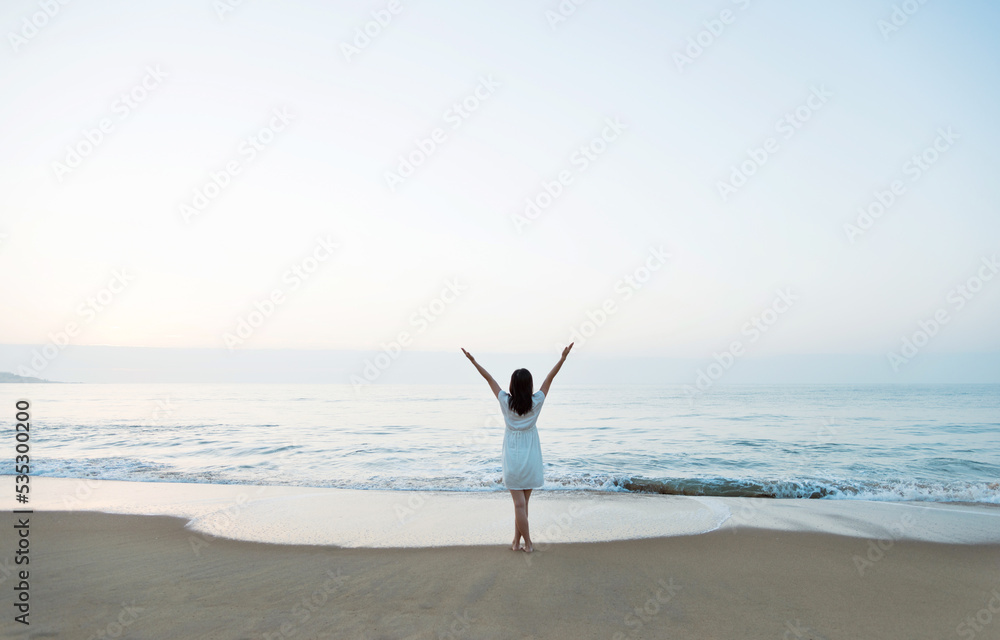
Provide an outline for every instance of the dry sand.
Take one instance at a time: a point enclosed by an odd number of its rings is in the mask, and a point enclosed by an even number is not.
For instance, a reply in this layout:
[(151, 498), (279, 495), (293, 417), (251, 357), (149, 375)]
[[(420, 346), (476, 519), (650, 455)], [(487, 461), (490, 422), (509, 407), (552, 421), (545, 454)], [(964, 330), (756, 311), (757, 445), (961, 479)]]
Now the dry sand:
[[(81, 512), (35, 512), (31, 517), (31, 634), (13, 622), (12, 606), (4, 606), (4, 637), (87, 639), (109, 637), (145, 639), (520, 638), (879, 638), (1000, 638), (1000, 588), (1000, 545), (964, 545), (911, 541), (882, 541), (883, 550), (864, 539), (814, 533), (728, 528), (700, 535), (607, 542), (552, 544), (530, 556), (501, 546), (377, 549), (279, 545), (216, 538), (189, 531), (181, 518)], [(2, 555), (13, 548), (13, 514), (5, 516)], [(4, 572), (5, 601), (10, 602), (14, 577)], [(859, 570), (859, 557), (871, 562)]]

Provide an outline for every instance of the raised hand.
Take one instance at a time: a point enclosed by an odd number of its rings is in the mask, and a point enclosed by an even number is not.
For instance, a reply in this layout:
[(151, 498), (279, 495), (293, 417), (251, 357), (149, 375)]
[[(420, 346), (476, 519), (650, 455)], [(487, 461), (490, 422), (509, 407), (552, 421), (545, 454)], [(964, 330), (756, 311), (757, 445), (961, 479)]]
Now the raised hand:
[(562, 358), (565, 359), (569, 353), (574, 343), (570, 343), (567, 347), (565, 347), (562, 353)]

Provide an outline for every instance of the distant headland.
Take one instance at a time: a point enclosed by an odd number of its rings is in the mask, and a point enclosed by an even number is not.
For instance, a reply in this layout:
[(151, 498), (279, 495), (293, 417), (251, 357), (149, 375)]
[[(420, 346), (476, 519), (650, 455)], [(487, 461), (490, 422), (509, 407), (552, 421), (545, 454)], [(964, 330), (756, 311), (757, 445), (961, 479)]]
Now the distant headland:
[(23, 376), (8, 372), (0, 372), (0, 383), (43, 383), (58, 384), (59, 382), (33, 377)]

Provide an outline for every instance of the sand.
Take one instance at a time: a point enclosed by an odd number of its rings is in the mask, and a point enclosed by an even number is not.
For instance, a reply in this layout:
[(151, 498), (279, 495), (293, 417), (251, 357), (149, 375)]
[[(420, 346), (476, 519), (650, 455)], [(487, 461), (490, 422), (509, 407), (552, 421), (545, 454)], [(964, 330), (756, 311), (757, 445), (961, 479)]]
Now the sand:
[[(52, 510), (31, 514), (31, 635), (24, 635), (7, 605), (2, 628), (7, 637), (172, 639), (505, 638), (1000, 638), (1000, 544), (950, 544), (887, 538), (881, 542), (824, 533), (734, 527), (696, 535), (599, 542), (549, 544), (531, 556), (499, 545), (422, 548), (348, 548), (314, 545), (283, 545), (225, 539), (186, 529), (184, 518)], [(4, 515), (2, 555), (12, 551), (14, 514)], [(13, 581), (5, 562), (3, 590), (9, 603)]]

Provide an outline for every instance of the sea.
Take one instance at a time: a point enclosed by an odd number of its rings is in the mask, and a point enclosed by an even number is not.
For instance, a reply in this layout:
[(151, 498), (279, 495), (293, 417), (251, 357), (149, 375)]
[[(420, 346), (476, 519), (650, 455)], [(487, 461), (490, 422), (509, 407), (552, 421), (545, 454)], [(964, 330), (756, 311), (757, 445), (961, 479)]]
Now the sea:
[[(544, 491), (586, 491), (788, 499), (912, 501), (1000, 504), (1000, 385), (719, 385), (695, 397), (679, 386), (578, 386), (554, 384), (537, 421), (544, 463)], [(29, 401), (31, 474), (38, 476), (171, 483), (241, 484), (411, 491), (504, 492), (500, 456), (504, 428), (498, 404), (486, 385), (212, 384), (5, 384), (0, 415), (11, 426), (17, 399)]]

